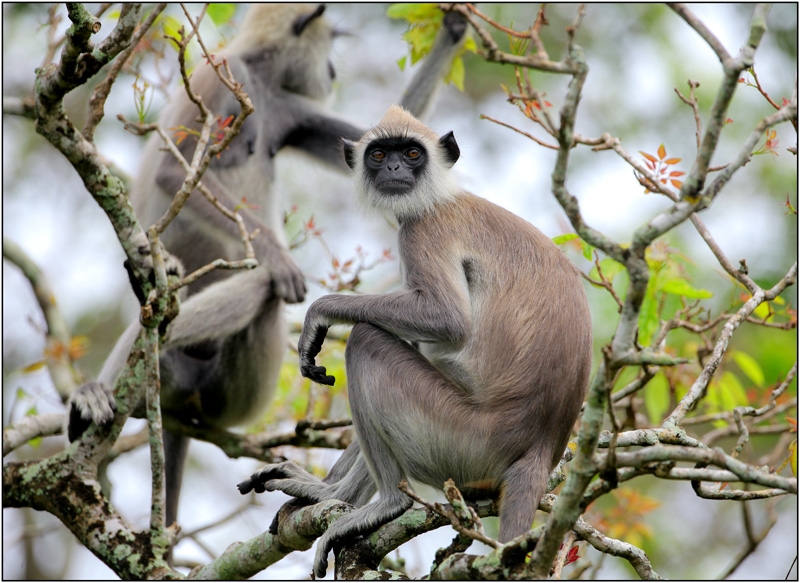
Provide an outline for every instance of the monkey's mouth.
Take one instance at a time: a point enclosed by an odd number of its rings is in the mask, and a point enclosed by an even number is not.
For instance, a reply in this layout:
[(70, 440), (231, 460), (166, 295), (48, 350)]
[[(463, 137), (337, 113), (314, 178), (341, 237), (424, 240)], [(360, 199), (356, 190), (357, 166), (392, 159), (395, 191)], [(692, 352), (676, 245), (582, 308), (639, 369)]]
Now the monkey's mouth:
[(412, 189), (413, 183), (409, 181), (393, 179), (381, 182), (378, 186), (379, 190), (384, 194), (393, 196), (406, 194)]

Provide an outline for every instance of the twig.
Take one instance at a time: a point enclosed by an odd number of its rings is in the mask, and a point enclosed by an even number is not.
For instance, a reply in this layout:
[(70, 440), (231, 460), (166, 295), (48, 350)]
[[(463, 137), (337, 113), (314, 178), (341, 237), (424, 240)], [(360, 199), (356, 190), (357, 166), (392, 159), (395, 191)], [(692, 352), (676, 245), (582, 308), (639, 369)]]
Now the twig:
[(558, 146), (549, 144), (540, 140), (535, 136), (529, 133), (523, 131), (511, 125), (493, 118), (485, 114), (481, 114), (480, 117), (481, 119), (485, 119), (502, 126), (510, 129), (532, 140), (538, 144), (544, 147), (551, 149), (558, 150)]
[(148, 31), (156, 19), (166, 7), (166, 2), (155, 5), (148, 16), (131, 38), (130, 45), (120, 53), (110, 67), (108, 72), (102, 81), (95, 87), (89, 100), (88, 117), (81, 134), (89, 141), (93, 141), (94, 133), (97, 126), (103, 118), (105, 114), (104, 108), (106, 100), (119, 73), (135, 50), (139, 42)]
[(57, 392), (63, 401), (67, 400), (80, 382), (80, 377), (73, 367), (70, 347), (71, 343), (71, 332), (56, 303), (55, 295), (46, 276), (26, 253), (14, 241), (4, 238), (2, 251), (3, 257), (16, 265), (31, 284), (34, 294), (47, 323), (47, 331), (45, 340), (44, 359)]
[(445, 508), (441, 503), (431, 503), (423, 499), (414, 493), (407, 482), (404, 480), (399, 484), (398, 488), (415, 501), (437, 514), (450, 520), (452, 527), (458, 532), (470, 538), (481, 542), (495, 549), (499, 549), (502, 545), (497, 541), (488, 537), (477, 531), (466, 528), (452, 510)]
[(689, 79), (688, 82), (690, 89), (689, 98), (684, 97), (680, 92), (677, 87), (673, 88), (675, 92), (681, 100), (692, 108), (694, 116), (696, 128), (696, 141), (698, 152), (701, 148), (702, 130), (702, 123), (699, 111), (698, 102), (695, 94), (695, 90), (701, 83)]
[(572, 532), (567, 533), (563, 545), (556, 557), (551, 576), (553, 580), (560, 580), (562, 571), (564, 567), (571, 548), (577, 537), (573, 530)]
[(667, 5), (671, 8), (693, 28), (709, 45), (716, 54), (721, 63), (724, 65), (731, 59), (730, 55), (719, 40), (716, 37), (706, 26), (701, 20), (699, 20), (689, 8), (683, 4), (677, 3), (668, 3)]
[(629, 562), (641, 579), (646, 580), (661, 580), (662, 578), (652, 567), (651, 563), (644, 551), (628, 543), (605, 536), (580, 517), (576, 522), (573, 530), (580, 539), (585, 540), (601, 553), (622, 557)]
[(3, 457), (25, 444), (32, 439), (60, 434), (62, 432), (64, 423), (64, 415), (59, 413), (54, 413), (50, 414), (43, 414), (32, 416), (27, 416), (13, 422), (3, 429)]
[(744, 320), (764, 301), (771, 300), (778, 296), (787, 287), (795, 283), (797, 275), (797, 263), (795, 263), (784, 277), (769, 290), (758, 289), (746, 303), (726, 323), (714, 348), (711, 358), (688, 392), (661, 426), (678, 425), (683, 419), (696, 405), (705, 394), (708, 384), (721, 361), (733, 333)]
[(529, 31), (525, 32), (517, 31), (500, 24), (481, 12), (471, 3), (467, 3), (466, 6), (469, 10), (471, 12), (495, 28), (509, 35), (519, 38), (531, 38), (532, 34), (534, 30), (538, 33), (540, 22), (540, 16), (543, 22), (545, 21), (543, 13), (544, 9), (543, 5), (540, 9), (533, 27)]

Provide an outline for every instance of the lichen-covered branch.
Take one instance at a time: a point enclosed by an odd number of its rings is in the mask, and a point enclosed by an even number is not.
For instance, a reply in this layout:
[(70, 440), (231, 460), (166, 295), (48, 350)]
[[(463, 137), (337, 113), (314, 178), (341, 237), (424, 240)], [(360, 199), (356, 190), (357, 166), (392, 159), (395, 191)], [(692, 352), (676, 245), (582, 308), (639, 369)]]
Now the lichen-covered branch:
[(62, 432), (64, 421), (64, 415), (55, 413), (31, 416), (27, 416), (10, 424), (3, 429), (3, 457), (25, 444), (32, 439), (60, 434)]

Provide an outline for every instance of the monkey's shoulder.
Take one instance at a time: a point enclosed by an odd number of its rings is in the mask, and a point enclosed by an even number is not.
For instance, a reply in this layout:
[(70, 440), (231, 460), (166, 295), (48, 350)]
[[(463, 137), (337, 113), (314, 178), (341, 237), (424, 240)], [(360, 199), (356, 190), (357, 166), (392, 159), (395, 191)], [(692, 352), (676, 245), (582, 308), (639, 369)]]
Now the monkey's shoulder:
[(449, 201), (441, 204), (432, 212), (427, 214), (419, 226), (422, 230), (441, 230), (445, 229), (450, 232), (452, 237), (481, 241), (489, 240), (498, 241), (505, 245), (511, 245), (511, 250), (520, 245), (527, 244), (539, 246), (554, 250), (558, 249), (548, 237), (528, 221), (508, 210), (482, 197), (466, 191), (460, 191)]

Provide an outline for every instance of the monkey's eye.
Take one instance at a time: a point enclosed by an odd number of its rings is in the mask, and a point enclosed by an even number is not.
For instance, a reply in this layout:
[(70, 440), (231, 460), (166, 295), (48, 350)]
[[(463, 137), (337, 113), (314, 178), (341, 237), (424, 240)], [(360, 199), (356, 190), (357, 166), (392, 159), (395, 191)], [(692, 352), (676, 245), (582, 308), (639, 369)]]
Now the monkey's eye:
[(411, 148), (405, 152), (405, 156), (411, 159), (417, 159), (420, 155), (421, 153), (419, 149), (415, 148)]
[(386, 155), (385, 151), (378, 149), (371, 151), (370, 157), (371, 157), (374, 161), (379, 162), (383, 161), (386, 157)]

